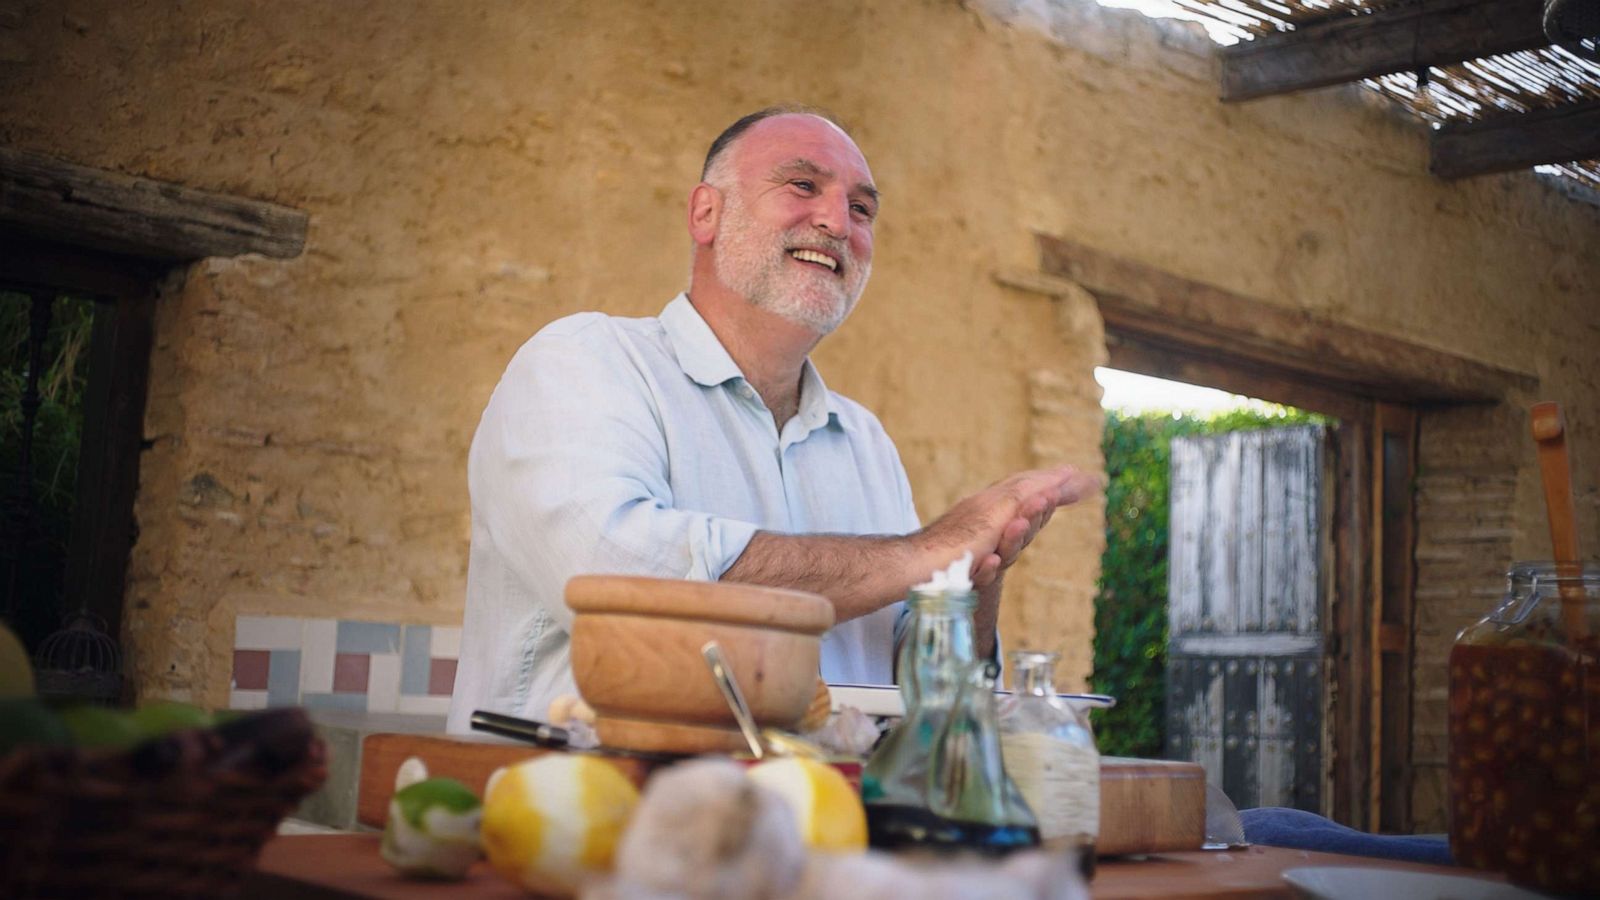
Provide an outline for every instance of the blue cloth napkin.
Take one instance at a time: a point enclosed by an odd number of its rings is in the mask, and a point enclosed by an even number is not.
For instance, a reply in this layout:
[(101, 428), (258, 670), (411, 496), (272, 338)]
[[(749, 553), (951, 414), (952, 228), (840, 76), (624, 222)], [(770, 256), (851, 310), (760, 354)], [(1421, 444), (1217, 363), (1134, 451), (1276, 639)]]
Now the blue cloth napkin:
[(1353, 829), (1316, 814), (1291, 808), (1264, 807), (1239, 811), (1246, 840), (1253, 844), (1442, 865), (1455, 865), (1444, 835), (1375, 835)]

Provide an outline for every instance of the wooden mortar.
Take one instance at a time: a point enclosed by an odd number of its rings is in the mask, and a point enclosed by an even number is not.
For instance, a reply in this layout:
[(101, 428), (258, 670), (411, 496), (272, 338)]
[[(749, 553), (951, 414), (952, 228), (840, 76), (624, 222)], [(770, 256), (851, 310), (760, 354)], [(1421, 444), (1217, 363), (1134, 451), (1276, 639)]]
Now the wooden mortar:
[(820, 638), (835, 621), (831, 602), (815, 594), (749, 585), (618, 576), (579, 576), (567, 582), (566, 601), (575, 614), (571, 635), (571, 662), (578, 691), (597, 713), (595, 727), (603, 745), (636, 750), (689, 753), (741, 751), (746, 743), (699, 650), (709, 640), (717, 640), (759, 726), (792, 730), (805, 714), (815, 694), (820, 658)]

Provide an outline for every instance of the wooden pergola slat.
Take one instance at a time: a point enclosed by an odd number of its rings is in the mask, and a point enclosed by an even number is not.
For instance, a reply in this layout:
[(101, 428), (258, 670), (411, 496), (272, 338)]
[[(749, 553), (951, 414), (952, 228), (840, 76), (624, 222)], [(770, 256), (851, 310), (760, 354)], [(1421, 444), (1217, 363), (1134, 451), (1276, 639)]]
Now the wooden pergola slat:
[(1222, 100), (1236, 101), (1292, 92), (1545, 46), (1550, 43), (1541, 30), (1542, 0), (1438, 0), (1429, 3), (1383, 8), (1370, 14), (1327, 19), (1284, 34), (1266, 36), (1225, 49), (1222, 58)]
[(1600, 101), (1587, 101), (1528, 113), (1445, 126), (1432, 134), (1430, 171), (1445, 179), (1521, 169), (1533, 166), (1589, 159), (1600, 159)]
[(0, 230), (35, 239), (55, 241), (150, 260), (174, 261), (257, 253), (277, 259), (298, 256), (304, 247), (308, 216), (302, 211), (272, 203), (199, 190), (165, 182), (76, 165), (47, 156), (0, 147)]

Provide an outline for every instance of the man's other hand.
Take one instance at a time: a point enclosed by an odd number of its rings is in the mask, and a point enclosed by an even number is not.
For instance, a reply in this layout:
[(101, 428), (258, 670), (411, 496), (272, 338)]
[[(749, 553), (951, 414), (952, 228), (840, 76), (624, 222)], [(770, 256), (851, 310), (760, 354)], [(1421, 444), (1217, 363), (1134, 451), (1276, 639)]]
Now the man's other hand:
[(917, 541), (930, 563), (928, 572), (942, 567), (969, 549), (974, 559), (972, 574), (974, 586), (980, 590), (996, 580), (1018, 557), (1049, 520), (1056, 509), (1076, 502), (1102, 488), (1100, 479), (1070, 466), (1019, 472), (965, 498), (917, 535)]

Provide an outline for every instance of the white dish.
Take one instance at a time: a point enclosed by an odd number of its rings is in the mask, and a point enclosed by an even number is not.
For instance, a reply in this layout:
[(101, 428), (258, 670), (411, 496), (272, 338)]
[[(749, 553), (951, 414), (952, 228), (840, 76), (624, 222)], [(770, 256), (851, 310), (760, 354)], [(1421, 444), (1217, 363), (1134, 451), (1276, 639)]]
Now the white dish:
[(1283, 877), (1301, 896), (1315, 900), (1543, 900), (1543, 895), (1505, 884), (1478, 878), (1363, 867), (1302, 867), (1284, 871)]
[[(840, 684), (829, 684), (833, 710), (838, 710), (846, 706), (855, 707), (870, 716), (903, 717), (905, 713), (903, 700), (897, 687), (880, 685)], [(1096, 708), (1112, 708), (1117, 702), (1111, 696), (1094, 694), (1060, 694), (1059, 696), (1080, 711)], [(996, 691), (996, 698), (1008, 696), (1010, 691)]]

